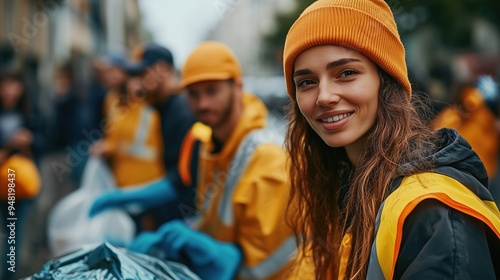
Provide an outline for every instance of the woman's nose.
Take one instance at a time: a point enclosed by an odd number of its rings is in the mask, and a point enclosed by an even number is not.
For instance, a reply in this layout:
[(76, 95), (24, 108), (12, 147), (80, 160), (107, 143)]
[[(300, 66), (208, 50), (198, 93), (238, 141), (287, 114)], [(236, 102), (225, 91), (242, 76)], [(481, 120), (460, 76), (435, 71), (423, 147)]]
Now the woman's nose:
[(327, 81), (321, 82), (320, 80), (319, 89), (319, 93), (317, 99), (316, 105), (319, 106), (326, 107), (339, 102), (341, 98), (337, 91), (338, 91), (336, 86), (334, 84)]

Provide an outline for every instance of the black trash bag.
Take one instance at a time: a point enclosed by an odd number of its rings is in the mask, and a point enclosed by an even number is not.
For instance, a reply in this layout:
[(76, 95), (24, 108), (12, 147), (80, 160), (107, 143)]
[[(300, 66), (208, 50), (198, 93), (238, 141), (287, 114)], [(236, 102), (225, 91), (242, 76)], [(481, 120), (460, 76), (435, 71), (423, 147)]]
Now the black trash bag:
[(45, 264), (39, 272), (26, 279), (36, 280), (97, 279), (107, 280), (124, 279), (139, 279), (184, 280), (202, 280), (182, 264), (174, 262), (161, 260), (150, 256), (129, 251), (123, 248), (115, 247), (108, 243), (104, 243), (97, 246), (93, 246), (89, 249), (81, 249), (64, 256), (51, 260)]

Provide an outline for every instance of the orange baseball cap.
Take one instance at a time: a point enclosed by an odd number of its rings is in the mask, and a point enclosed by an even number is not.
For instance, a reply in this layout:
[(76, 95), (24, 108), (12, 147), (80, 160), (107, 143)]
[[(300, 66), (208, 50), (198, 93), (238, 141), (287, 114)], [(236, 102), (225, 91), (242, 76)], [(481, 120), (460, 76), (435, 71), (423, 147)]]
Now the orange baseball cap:
[(230, 48), (223, 43), (212, 41), (208, 41), (200, 44), (188, 57), (181, 71), (182, 80), (179, 87), (184, 88), (192, 84), (203, 81), (214, 80), (219, 80), (236, 79), (241, 78), (242, 74), (241, 68), (237, 58)]

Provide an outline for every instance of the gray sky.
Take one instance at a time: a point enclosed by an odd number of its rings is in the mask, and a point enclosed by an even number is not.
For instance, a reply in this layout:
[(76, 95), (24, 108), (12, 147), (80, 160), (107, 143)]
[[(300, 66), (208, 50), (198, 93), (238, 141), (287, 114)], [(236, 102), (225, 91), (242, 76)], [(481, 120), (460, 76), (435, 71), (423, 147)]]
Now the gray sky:
[(173, 53), (175, 57), (175, 63), (178, 68), (182, 64), (188, 55), (196, 45), (204, 39), (207, 32), (221, 19), (221, 14), (228, 5), (232, 0), (164, 0), (160, 1), (156, 0), (139, 0), (139, 5), (144, 20), (143, 24), (153, 35), (156, 42), (170, 49)]

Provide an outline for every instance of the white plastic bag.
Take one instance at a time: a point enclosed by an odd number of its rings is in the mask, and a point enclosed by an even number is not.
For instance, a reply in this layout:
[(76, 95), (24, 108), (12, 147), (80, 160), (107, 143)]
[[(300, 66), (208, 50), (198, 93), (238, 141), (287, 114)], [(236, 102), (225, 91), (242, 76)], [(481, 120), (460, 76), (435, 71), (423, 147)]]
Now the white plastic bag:
[(116, 188), (111, 172), (105, 163), (98, 157), (90, 157), (86, 164), (82, 179), (82, 183), (81, 187), (58, 202), (52, 209), (48, 218), (48, 235), (49, 247), (53, 254), (56, 256), (69, 251), (77, 249), (86, 244), (100, 243), (106, 241), (114, 243), (120, 243), (127, 244), (135, 237), (135, 225), (132, 219), (125, 211), (117, 209), (109, 210), (103, 212), (92, 218), (88, 217), (89, 210), (91, 205), (96, 198), (103, 193), (111, 191)]

